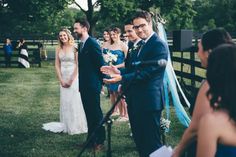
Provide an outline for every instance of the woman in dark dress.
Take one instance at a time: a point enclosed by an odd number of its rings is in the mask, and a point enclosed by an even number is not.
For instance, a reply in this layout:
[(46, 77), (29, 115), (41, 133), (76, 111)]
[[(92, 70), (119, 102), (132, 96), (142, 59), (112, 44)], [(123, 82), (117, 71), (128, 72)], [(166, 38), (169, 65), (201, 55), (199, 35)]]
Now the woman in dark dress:
[(207, 93), (210, 103), (211, 107), (213, 108), (213, 112), (210, 112), (204, 115), (201, 120), (199, 125), (198, 138), (197, 153), (197, 157), (236, 157), (236, 100), (235, 96), (236, 90), (236, 45), (232, 43), (233, 44), (225, 44), (221, 45), (215, 49), (213, 49), (212, 53), (209, 55), (207, 71), (207, 81), (209, 85), (209, 89)]
[[(201, 118), (206, 114), (210, 112), (212, 112), (212, 108), (210, 107), (210, 103), (208, 97), (207, 99), (206, 93), (209, 89), (209, 85), (207, 81), (203, 80), (202, 84), (199, 89), (197, 97), (195, 103), (195, 105), (190, 125), (189, 126), (185, 131), (180, 142), (179, 143), (176, 147), (173, 153), (172, 157), (179, 157), (183, 155), (185, 153), (186, 156), (189, 156), (194, 157), (196, 153), (196, 140), (198, 135), (199, 123)], [(201, 39), (198, 44), (198, 55), (201, 61), (201, 63), (202, 67), (206, 68), (208, 63), (207, 62), (208, 57), (212, 50), (221, 44), (233, 42), (231, 37), (227, 31), (221, 28), (217, 28), (215, 29), (207, 31), (209, 32), (204, 33)]]
[(22, 68), (29, 68), (30, 66), (28, 58), (28, 53), (27, 49), (28, 49), (24, 39), (20, 39), (19, 46), (18, 44), (19, 52), (19, 59), (18, 57), (19, 67)]

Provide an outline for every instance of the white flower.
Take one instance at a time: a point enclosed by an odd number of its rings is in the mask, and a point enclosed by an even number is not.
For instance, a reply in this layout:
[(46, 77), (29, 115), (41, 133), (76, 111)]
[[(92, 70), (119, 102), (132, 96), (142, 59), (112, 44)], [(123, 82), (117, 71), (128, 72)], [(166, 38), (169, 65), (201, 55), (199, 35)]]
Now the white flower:
[(112, 54), (109, 49), (108, 52), (105, 54), (103, 56), (105, 62), (110, 64), (116, 62), (117, 61), (117, 57), (119, 57), (115, 54)]
[(167, 132), (170, 126), (171, 121), (167, 119), (163, 118), (160, 119), (160, 124), (161, 130), (165, 131), (166, 132)]

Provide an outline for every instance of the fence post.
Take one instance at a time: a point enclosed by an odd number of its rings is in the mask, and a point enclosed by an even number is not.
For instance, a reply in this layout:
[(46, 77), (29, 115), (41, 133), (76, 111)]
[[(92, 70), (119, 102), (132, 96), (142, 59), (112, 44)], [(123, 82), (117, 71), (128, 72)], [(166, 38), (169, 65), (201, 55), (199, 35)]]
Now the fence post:
[[(191, 65), (191, 75), (194, 76), (195, 76), (195, 63), (194, 65), (195, 57), (195, 53), (193, 49), (193, 47), (191, 47), (190, 52), (190, 60), (193, 61)], [(195, 80), (193, 76), (191, 79), (191, 86), (194, 87), (195, 87)]]
[[(181, 62), (181, 72), (183, 72), (183, 66), (184, 66), (183, 62)], [(183, 51), (181, 51), (181, 59), (183, 59), (184, 58), (183, 53)], [(183, 81), (183, 76), (181, 74), (181, 81)]]

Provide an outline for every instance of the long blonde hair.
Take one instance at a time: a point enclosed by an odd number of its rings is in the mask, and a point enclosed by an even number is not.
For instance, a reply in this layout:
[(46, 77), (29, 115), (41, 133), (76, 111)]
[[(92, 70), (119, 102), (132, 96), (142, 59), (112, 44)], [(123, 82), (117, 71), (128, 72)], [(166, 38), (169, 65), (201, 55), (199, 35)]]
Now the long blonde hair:
[(60, 40), (59, 36), (60, 32), (65, 32), (67, 34), (69, 41), (68, 41), (70, 45), (74, 45), (75, 42), (73, 37), (69, 29), (65, 28), (64, 28), (60, 30), (58, 34), (58, 43), (60, 48), (64, 47), (63, 46), (63, 42)]

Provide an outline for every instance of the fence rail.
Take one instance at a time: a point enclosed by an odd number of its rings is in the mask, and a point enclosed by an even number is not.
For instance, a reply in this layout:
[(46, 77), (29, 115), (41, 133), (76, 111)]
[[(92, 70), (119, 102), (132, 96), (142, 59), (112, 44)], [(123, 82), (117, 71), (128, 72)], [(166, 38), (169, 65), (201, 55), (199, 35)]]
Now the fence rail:
[[(41, 67), (40, 48), (39, 50), (38, 43), (36, 42), (27, 42), (28, 50), (27, 48), (29, 62), (32, 66), (37, 65), (39, 66), (37, 67)], [(18, 49), (14, 49), (13, 52), (11, 59), (11, 67), (18, 67), (19, 61), (18, 63), (19, 51)], [(4, 51), (2, 45), (0, 45), (0, 67), (5, 67), (6, 64), (5, 59)]]

